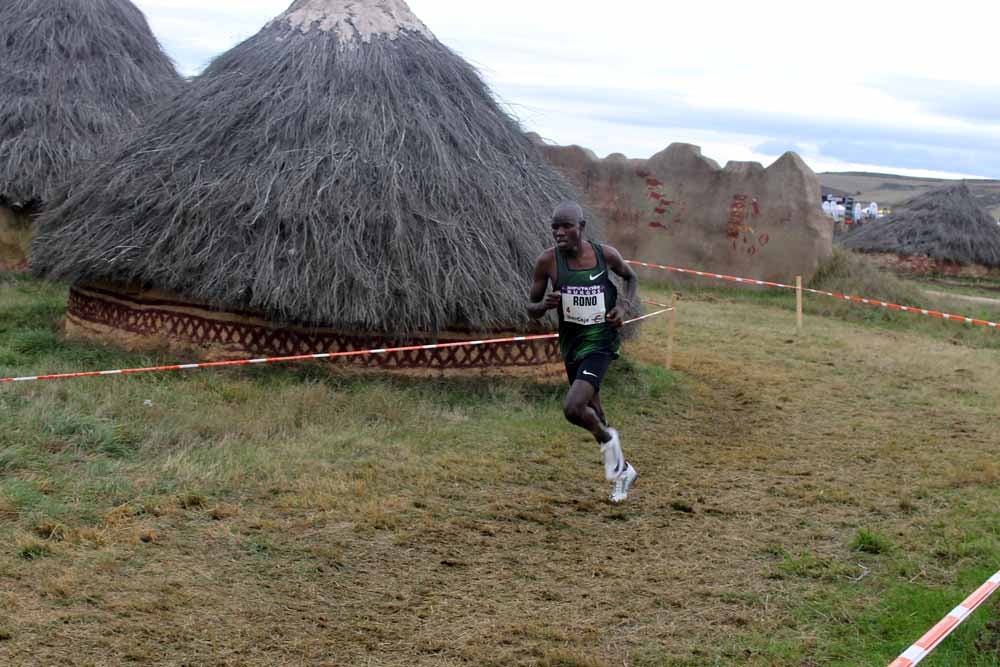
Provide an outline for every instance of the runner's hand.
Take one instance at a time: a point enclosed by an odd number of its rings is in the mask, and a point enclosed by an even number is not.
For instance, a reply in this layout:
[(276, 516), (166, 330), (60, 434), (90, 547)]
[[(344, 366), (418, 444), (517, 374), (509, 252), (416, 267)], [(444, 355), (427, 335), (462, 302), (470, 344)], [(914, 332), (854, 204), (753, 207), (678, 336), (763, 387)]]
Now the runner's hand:
[(561, 300), (562, 296), (560, 292), (551, 292), (546, 295), (544, 302), (546, 310), (556, 309), (561, 307)]
[(621, 306), (617, 306), (608, 312), (606, 319), (608, 325), (615, 329), (621, 328), (624, 324), (624, 310)]

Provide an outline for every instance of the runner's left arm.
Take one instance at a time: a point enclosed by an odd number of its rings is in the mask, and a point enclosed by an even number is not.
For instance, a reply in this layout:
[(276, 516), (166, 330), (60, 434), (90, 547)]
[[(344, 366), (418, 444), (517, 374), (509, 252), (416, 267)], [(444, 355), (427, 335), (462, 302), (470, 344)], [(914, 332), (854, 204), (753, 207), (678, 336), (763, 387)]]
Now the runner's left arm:
[(608, 315), (609, 323), (617, 327), (623, 323), (625, 315), (631, 310), (636, 301), (638, 289), (638, 276), (631, 267), (624, 260), (619, 252), (613, 246), (604, 246), (605, 257), (608, 267), (624, 281), (625, 295), (620, 295), (618, 304)]

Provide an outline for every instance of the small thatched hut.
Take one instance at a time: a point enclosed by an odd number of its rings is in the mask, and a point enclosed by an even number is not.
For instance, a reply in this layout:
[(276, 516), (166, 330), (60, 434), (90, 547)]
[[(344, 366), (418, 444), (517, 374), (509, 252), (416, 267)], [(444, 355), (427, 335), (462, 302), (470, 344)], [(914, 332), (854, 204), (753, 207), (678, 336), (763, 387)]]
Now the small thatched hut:
[(962, 182), (925, 193), (896, 208), (890, 216), (868, 224), (848, 234), (840, 241), (845, 247), (877, 255), (887, 264), (905, 271), (924, 273), (984, 273), (1000, 268), (1000, 227), (992, 217), (978, 205), (966, 184)]
[[(490, 332), (529, 330), (524, 305), (533, 260), (550, 241), (547, 221), (555, 204), (574, 194), (492, 96), (475, 70), (438, 40), (401, 0), (298, 0), (254, 36), (221, 56), (142, 132), (42, 218), (33, 261), (36, 273), (75, 282), (68, 315), (70, 329), (138, 344), (191, 343), (218, 352), (303, 353)], [(393, 365), (471, 366), (549, 361), (556, 348), (524, 344), (515, 350), (490, 348), (415, 354), (386, 361)]]
[(0, 4), (0, 269), (24, 261), (31, 234), (31, 216), (53, 197), (63, 179), (131, 132), (152, 106), (177, 92), (183, 82), (153, 35), (141, 11), (127, 0), (3, 0)]

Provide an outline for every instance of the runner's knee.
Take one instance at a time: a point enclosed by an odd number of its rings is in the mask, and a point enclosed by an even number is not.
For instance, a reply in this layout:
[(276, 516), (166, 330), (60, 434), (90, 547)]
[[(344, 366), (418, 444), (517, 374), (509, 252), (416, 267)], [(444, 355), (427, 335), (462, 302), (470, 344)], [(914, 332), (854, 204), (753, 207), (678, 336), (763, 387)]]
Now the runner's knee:
[(587, 407), (586, 403), (571, 399), (568, 398), (564, 405), (564, 415), (567, 420), (574, 424), (578, 424), (583, 420), (584, 412)]

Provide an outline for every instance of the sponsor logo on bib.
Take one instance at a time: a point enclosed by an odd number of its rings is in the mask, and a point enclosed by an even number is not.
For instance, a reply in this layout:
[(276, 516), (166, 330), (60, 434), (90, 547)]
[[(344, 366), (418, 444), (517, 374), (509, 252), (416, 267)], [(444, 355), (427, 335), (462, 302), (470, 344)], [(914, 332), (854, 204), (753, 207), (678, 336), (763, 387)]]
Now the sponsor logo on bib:
[(603, 286), (566, 286), (561, 288), (564, 321), (582, 325), (588, 325), (603, 324), (606, 320), (605, 290)]

